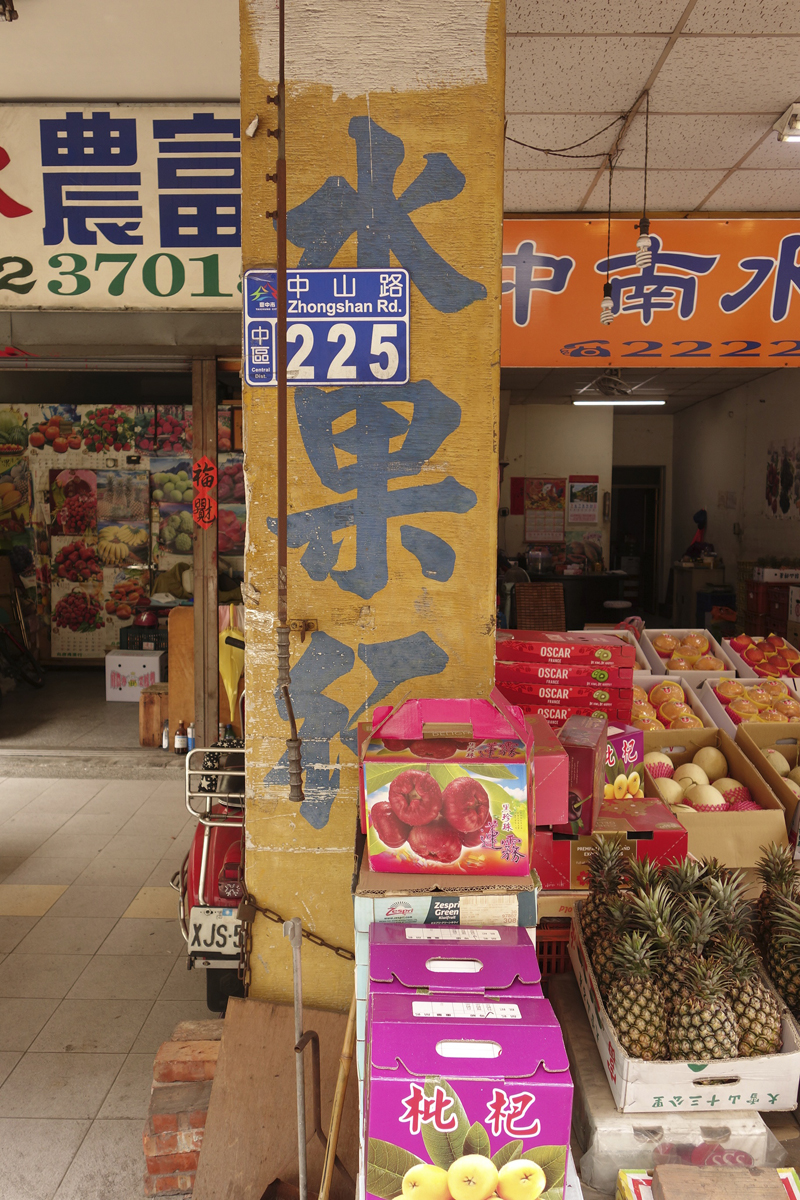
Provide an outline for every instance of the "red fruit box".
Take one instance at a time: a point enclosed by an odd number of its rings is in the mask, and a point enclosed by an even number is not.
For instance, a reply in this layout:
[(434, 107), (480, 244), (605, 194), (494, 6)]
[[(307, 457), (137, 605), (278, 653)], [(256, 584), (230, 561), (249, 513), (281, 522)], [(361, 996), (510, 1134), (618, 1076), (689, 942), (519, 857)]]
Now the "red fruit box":
[(498, 661), (495, 665), (495, 681), (500, 686), (509, 683), (543, 683), (584, 686), (588, 687), (593, 685), (632, 688), (634, 666), (576, 665), (570, 663)]
[(526, 715), (525, 722), (533, 732), (534, 746), (533, 752), (535, 807), (535, 823), (541, 825), (561, 824), (568, 822), (569, 759), (554, 730), (544, 718), (536, 715)]
[(370, 869), (377, 872), (424, 873), (475, 875), (528, 875), (533, 823), (533, 736), (521, 713), (494, 690), (491, 699), (411, 699), (393, 709), (387, 706), (375, 710), (372, 728), (362, 731), (360, 749)]
[[(648, 858), (656, 864), (665, 864), (676, 858), (685, 858), (687, 847), (687, 832), (664, 803), (654, 799), (646, 798), (642, 800), (603, 801), (593, 831), (607, 836), (617, 834), (624, 845), (626, 855), (641, 860)], [(587, 860), (593, 846), (592, 835), (578, 835), (553, 829), (536, 828), (532, 865), (539, 876), (543, 888), (554, 890), (588, 888), (589, 878)]]
[(573, 706), (569, 705), (559, 706), (533, 702), (518, 705), (525, 716), (536, 715), (544, 717), (553, 728), (559, 728), (572, 716), (585, 716), (611, 719), (628, 722), (631, 717), (631, 702), (623, 705), (611, 704), (607, 707), (598, 704)]
[(514, 704), (523, 704), (543, 701), (550, 704), (589, 705), (605, 709), (619, 708), (632, 705), (632, 688), (613, 688), (595, 685), (587, 686), (569, 684), (540, 682), (522, 683), (498, 683), (499, 690)]
[(633, 668), (635, 660), (635, 649), (633, 645), (616, 637), (592, 634), (547, 632), (518, 630), (498, 630), (496, 645), (496, 658), (501, 661), (566, 663), (583, 665), (594, 664), (624, 666)]

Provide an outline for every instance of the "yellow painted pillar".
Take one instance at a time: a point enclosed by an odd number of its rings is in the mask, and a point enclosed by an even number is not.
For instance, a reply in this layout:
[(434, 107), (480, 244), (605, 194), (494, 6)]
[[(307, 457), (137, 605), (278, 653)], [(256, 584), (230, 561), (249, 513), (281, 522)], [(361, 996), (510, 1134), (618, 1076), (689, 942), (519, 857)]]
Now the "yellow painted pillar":
[[(494, 642), (505, 37), (503, 0), (286, 0), (287, 147), (289, 267), (404, 267), (411, 276), (410, 383), (332, 389), (310, 385), (289, 391), (289, 615), (317, 619), (320, 628), (303, 642), (292, 634), (292, 698), (301, 722), (306, 801), (290, 804), (283, 756), (288, 727), (276, 702), (276, 389), (244, 388), (248, 520), (247, 573), (247, 884), (260, 903), (340, 946), (353, 946), (351, 884), (357, 806), (356, 723), (376, 704), (416, 696), (486, 696), (492, 687)], [(276, 169), (275, 108), (266, 102), (277, 82), (277, 0), (241, 0), (243, 131), (258, 117), (255, 136), (242, 138), (244, 269), (274, 266), (276, 191), (264, 177)], [(291, 953), (279, 926), (258, 916), (254, 927), (251, 995), (280, 1002), (292, 998)], [(346, 1010), (353, 990), (353, 964), (304, 941), (304, 992), (309, 1005)]]

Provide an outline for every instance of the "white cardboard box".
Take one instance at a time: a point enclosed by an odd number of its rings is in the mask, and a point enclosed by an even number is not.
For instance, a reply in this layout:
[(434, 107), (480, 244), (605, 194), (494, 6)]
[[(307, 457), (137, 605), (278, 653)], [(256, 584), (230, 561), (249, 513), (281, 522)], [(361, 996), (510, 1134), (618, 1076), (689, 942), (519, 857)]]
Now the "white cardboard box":
[(138, 703), (143, 688), (165, 680), (167, 665), (167, 652), (132, 650), (115, 650), (106, 654), (105, 662), (106, 700)]
[[(737, 677), (750, 678), (755, 674), (752, 665), (747, 662), (730, 644), (730, 639), (723, 639), (723, 644), (725, 655), (734, 665), (736, 669)], [(798, 682), (798, 677), (790, 674), (784, 674), (780, 677), (785, 681), (794, 683)], [(765, 640), (763, 637), (753, 637), (753, 642), (757, 644)]]
[(659, 683), (667, 681), (676, 682), (682, 686), (687, 702), (706, 728), (716, 727), (717, 723), (699, 698), (693, 687), (686, 676), (666, 675), (647, 674), (642, 672), (633, 672), (633, 684), (642, 687), (648, 692)]
[(797, 1108), (800, 1077), (800, 1031), (791, 1016), (784, 1014), (782, 1024), (783, 1048), (780, 1054), (696, 1063), (678, 1061), (656, 1062), (631, 1058), (621, 1045), (603, 1004), (581, 933), (578, 904), (571, 928), (569, 951), (577, 982), (616, 1105), (621, 1112), (652, 1112), (665, 1109), (680, 1099), (687, 1109), (720, 1113), (725, 1109), (751, 1108), (760, 1111), (789, 1111)]
[[(717, 728), (724, 729), (732, 739), (736, 737), (737, 724), (730, 718), (725, 707), (715, 693), (714, 687), (724, 676), (720, 674), (707, 676), (700, 684), (688, 684), (693, 695), (706, 710)], [(760, 681), (757, 677), (740, 679), (745, 687), (756, 684)]]
[[(665, 660), (660, 657), (652, 644), (652, 638), (664, 633), (673, 635), (680, 640), (689, 633), (700, 633), (709, 639), (709, 653), (721, 659), (726, 665), (726, 669), (716, 674), (733, 678), (736, 674), (736, 667), (730, 656), (706, 629), (660, 629), (647, 627), (643, 630), (641, 645), (653, 674), (662, 675), (673, 675), (678, 673), (669, 671)], [(680, 676), (690, 682), (699, 682), (714, 672), (695, 671), (681, 671)]]

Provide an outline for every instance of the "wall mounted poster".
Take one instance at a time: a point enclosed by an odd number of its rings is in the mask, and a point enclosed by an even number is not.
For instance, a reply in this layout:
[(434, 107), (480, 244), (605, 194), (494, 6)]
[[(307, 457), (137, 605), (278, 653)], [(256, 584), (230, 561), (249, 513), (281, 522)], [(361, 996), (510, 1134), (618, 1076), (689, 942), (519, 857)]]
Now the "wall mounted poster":
[(585, 524), (596, 525), (598, 520), (598, 499), (599, 477), (595, 475), (577, 475), (569, 477), (568, 513), (567, 520), (570, 525), (579, 524)]
[(529, 542), (564, 542), (566, 478), (528, 478), (525, 485), (525, 540)]

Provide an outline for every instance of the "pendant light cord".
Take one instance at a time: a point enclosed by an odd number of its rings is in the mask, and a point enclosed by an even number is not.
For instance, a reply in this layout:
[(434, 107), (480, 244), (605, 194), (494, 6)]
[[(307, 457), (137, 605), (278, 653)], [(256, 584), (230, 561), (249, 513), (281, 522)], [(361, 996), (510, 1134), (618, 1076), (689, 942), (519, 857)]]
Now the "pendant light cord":
[(646, 217), (647, 211), (647, 190), (648, 168), (649, 140), (649, 89), (646, 94), (645, 133), (644, 181), (643, 200), (643, 217)]
[(609, 162), (608, 208), (607, 219), (607, 265), (606, 282), (608, 285), (610, 278), (610, 245), (611, 223), (612, 189), (614, 164), (610, 160)]

